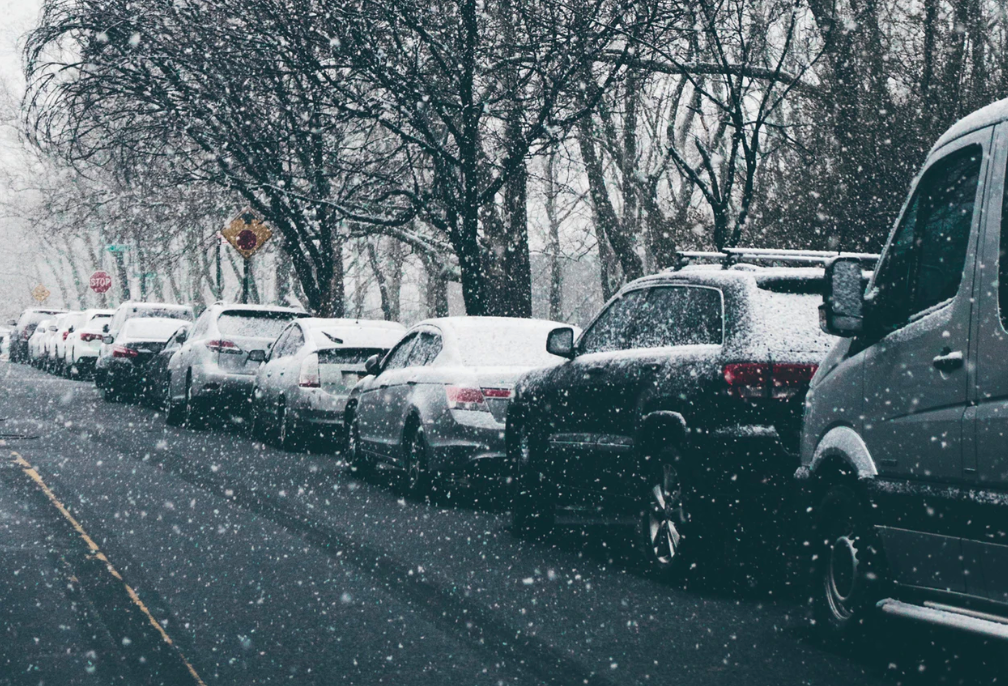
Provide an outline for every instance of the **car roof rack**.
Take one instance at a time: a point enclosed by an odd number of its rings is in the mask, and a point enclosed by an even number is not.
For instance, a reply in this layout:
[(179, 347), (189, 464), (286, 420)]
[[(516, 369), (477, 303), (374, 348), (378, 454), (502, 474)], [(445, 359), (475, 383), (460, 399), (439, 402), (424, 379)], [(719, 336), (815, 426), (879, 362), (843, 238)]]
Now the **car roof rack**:
[(879, 255), (871, 253), (844, 253), (829, 251), (752, 248), (726, 248), (721, 251), (677, 251), (676, 256), (676, 264), (670, 269), (675, 272), (693, 263), (720, 264), (726, 269), (736, 264), (746, 263), (756, 265), (769, 263), (782, 264), (790, 266), (824, 266), (829, 260), (841, 256), (854, 258), (872, 265), (879, 259)]

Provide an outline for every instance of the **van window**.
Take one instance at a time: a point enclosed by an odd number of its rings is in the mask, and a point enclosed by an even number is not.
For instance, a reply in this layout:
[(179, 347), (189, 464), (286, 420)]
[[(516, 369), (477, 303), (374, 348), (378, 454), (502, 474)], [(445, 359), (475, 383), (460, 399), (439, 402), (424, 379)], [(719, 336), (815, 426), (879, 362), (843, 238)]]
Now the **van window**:
[(963, 272), (976, 200), (983, 149), (975, 144), (956, 152), (932, 166), (920, 181), (875, 279), (876, 313), (885, 330), (892, 330), (900, 327), (913, 315), (953, 298), (958, 291)]
[(637, 312), (633, 335), (629, 344), (629, 348), (649, 348), (694, 345), (721, 345), (723, 341), (723, 307), (721, 291), (713, 288), (689, 286), (655, 287)]

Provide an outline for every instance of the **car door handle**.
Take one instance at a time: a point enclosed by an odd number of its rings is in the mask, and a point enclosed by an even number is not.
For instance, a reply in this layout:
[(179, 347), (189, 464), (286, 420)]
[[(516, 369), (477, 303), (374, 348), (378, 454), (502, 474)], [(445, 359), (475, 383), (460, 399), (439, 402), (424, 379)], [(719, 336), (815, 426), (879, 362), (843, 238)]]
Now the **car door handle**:
[(964, 358), (961, 351), (953, 351), (948, 348), (944, 348), (941, 354), (933, 358), (933, 366), (941, 372), (949, 372), (957, 369), (963, 366), (964, 362)]
[(584, 372), (586, 376), (590, 376), (595, 377), (603, 375), (606, 371), (605, 367), (601, 366), (595, 366), (591, 367), (587, 367)]
[(418, 382), (415, 380), (409, 380), (405, 383), (410, 386), (414, 386), (417, 385)]

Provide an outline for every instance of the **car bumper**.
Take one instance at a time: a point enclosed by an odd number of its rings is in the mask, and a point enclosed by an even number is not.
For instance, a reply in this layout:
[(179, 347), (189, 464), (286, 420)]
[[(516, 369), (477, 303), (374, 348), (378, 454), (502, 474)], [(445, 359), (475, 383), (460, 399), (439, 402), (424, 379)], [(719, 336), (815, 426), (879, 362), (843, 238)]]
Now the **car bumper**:
[(505, 425), (495, 421), (488, 412), (475, 412), (448, 411), (430, 427), (426, 427), (425, 437), (430, 450), (431, 468), (442, 475), (458, 480), (501, 479), (505, 474)]
[(245, 407), (249, 402), (255, 378), (253, 375), (231, 374), (215, 371), (205, 371), (199, 372), (194, 368), (192, 387), (193, 397), (203, 403), (220, 403), (230, 407)]

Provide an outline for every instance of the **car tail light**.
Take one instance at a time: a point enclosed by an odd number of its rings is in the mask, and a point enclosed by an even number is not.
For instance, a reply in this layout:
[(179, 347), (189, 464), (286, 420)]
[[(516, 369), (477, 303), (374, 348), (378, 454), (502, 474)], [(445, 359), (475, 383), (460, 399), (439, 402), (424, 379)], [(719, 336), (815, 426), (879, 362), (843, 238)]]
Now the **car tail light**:
[(104, 337), (101, 333), (80, 333), (80, 341), (85, 342), (100, 340)]
[(237, 353), (241, 352), (240, 347), (233, 342), (225, 339), (218, 339), (207, 341), (206, 346), (210, 351), (221, 353)]
[(811, 364), (737, 363), (726, 365), (723, 372), (729, 395), (745, 399), (768, 398), (789, 399), (808, 386), (817, 369), (817, 365)]
[(64, 331), (62, 335), (62, 340), (66, 340), (69, 334), (69, 331)]
[(317, 354), (312, 353), (305, 358), (301, 365), (299, 377), (299, 386), (310, 388), (321, 388), (320, 377), (319, 362)]
[(485, 398), (507, 399), (511, 397), (512, 391), (508, 388), (482, 388), (481, 390), (484, 397)]
[(132, 358), (137, 356), (139, 353), (135, 350), (122, 345), (115, 345), (113, 348), (113, 357), (122, 358)]
[(483, 391), (478, 388), (454, 386), (449, 385), (445, 387), (449, 409), (455, 410), (482, 411), (489, 411)]

